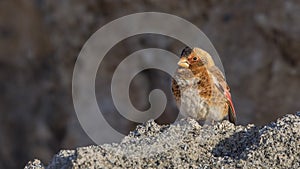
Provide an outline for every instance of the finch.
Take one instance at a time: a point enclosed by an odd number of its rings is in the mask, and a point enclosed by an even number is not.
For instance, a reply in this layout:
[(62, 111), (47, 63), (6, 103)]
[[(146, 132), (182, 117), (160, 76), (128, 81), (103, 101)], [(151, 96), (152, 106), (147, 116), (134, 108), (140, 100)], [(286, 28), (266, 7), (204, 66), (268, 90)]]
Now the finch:
[(231, 97), (230, 90), (223, 74), (220, 70), (215, 64), (210, 54), (203, 50), (199, 48), (190, 49), (192, 48), (187, 47), (182, 51), (180, 59), (178, 63), (178, 67), (173, 78), (172, 83), (172, 90), (177, 104), (180, 109), (180, 112), (184, 115), (195, 119), (199, 121), (204, 121), (212, 123), (215, 121), (220, 121), (227, 117), (231, 123), (236, 124), (236, 114)]

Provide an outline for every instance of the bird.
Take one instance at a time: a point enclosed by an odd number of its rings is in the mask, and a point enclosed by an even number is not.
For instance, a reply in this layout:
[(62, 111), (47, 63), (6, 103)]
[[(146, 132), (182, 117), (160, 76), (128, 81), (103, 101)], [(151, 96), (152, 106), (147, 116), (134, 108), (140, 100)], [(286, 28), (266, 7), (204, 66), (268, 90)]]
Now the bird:
[(175, 98), (178, 107), (180, 111), (184, 116), (192, 118), (198, 121), (203, 121), (206, 123), (213, 123), (217, 121), (220, 121), (226, 118), (232, 123), (236, 126), (236, 114), (232, 100), (229, 87), (222, 72), (220, 70), (215, 64), (210, 54), (204, 50), (196, 47), (195, 48), (185, 47), (181, 53), (180, 59), (178, 63), (178, 67), (175, 72), (173, 77), (172, 84), (172, 92)]

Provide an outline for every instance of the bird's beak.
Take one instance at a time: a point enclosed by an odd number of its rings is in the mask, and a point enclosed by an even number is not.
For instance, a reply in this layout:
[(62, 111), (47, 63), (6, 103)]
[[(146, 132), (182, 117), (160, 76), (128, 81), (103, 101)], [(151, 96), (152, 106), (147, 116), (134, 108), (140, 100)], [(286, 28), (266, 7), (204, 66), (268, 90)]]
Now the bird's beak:
[(187, 58), (182, 57), (177, 64), (181, 67), (185, 68), (189, 68), (189, 63), (187, 59)]

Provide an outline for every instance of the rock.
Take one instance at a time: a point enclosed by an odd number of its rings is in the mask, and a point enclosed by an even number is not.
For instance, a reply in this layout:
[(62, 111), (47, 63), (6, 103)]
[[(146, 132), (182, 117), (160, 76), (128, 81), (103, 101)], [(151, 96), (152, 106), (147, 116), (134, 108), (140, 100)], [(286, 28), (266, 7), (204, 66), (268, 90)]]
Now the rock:
[(33, 169), (31, 168), (38, 169), (45, 169), (45, 168), (41, 161), (37, 159), (34, 160), (29, 162), (28, 163), (25, 167), (25, 169)]
[(27, 164), (26, 169), (31, 169), (36, 168), (40, 169), (45, 168), (50, 169), (69, 168), (154, 168), (300, 168), (300, 112), (295, 115), (289, 114), (278, 120), (265, 126), (259, 127), (253, 125), (241, 126), (235, 126), (226, 120), (217, 123), (213, 125), (208, 125), (200, 126), (194, 119), (183, 119), (171, 125), (158, 125), (152, 120), (144, 124), (139, 126), (127, 136), (118, 144), (107, 144), (96, 146), (80, 147), (75, 150), (63, 150), (54, 156), (51, 163), (46, 167), (41, 164), (39, 160), (35, 160)]

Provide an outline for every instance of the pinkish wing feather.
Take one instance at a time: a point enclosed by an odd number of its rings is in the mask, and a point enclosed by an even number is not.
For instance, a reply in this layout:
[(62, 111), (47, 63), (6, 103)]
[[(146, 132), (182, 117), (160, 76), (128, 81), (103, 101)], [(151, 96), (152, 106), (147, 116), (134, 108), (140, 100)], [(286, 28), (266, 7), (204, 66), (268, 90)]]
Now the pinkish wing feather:
[(230, 89), (226, 82), (224, 77), (222, 73), (216, 66), (213, 66), (209, 68), (209, 72), (212, 74), (214, 81), (214, 82), (216, 86), (219, 90), (220, 92), (224, 93), (225, 96), (227, 100), (229, 107), (228, 115), (229, 119), (229, 121), (235, 124), (236, 124), (236, 115), (232, 100), (231, 98)]

